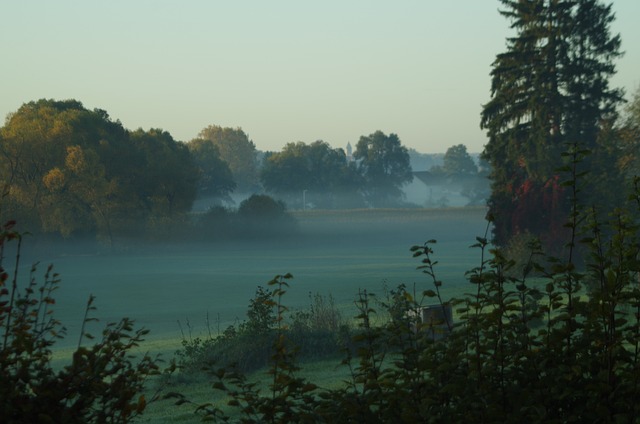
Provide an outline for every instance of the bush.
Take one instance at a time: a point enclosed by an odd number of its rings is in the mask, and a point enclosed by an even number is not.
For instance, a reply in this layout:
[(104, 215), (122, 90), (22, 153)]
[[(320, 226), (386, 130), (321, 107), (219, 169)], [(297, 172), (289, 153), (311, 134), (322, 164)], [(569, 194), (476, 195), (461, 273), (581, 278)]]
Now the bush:
[[(183, 339), (181, 349), (177, 351), (178, 364), (184, 373), (192, 375), (207, 367), (233, 367), (236, 371), (249, 372), (268, 366), (274, 344), (277, 340), (279, 324), (273, 290), (259, 286), (256, 291), (255, 297), (250, 301), (247, 313), (247, 320), (237, 325), (231, 325), (221, 334), (216, 337)], [(289, 315), (281, 325), (281, 329), (296, 348), (299, 359), (319, 358), (338, 355), (349, 333), (348, 327), (343, 324), (340, 313), (335, 306), (333, 298), (310, 294), (310, 306), (308, 310), (296, 311)]]
[[(130, 351), (139, 345), (147, 331), (143, 329), (134, 330), (133, 322), (126, 318), (117, 323), (108, 324), (102, 333), (102, 338), (91, 346), (85, 346), (81, 341), (94, 338), (82, 328), (81, 338), (69, 364), (57, 371), (52, 365), (52, 347), (64, 334), (64, 327), (54, 318), (53, 309), (55, 302), (53, 295), (60, 281), (52, 266), (48, 267), (41, 285), (36, 282), (36, 266), (32, 267), (29, 282), (20, 290), (18, 274), (22, 236), (13, 230), (14, 222), (9, 222), (0, 228), (0, 423), (128, 423), (144, 411), (147, 401), (142, 392), (148, 377), (158, 373), (157, 360), (145, 355), (135, 363)], [(17, 242), (15, 269), (4, 268), (3, 259), (10, 242)], [(92, 296), (88, 303), (84, 324), (96, 320), (87, 314), (94, 309)]]
[(295, 220), (286, 210), (285, 204), (266, 195), (253, 195), (241, 203), (238, 209), (238, 217), (240, 225), (239, 231), (242, 236), (249, 238), (278, 236), (280, 237), (292, 235), (296, 229)]
[(241, 203), (237, 211), (232, 210), (219, 206), (210, 209), (200, 217), (196, 225), (199, 230), (199, 236), (208, 241), (217, 241), (233, 239), (261, 239), (289, 237), (297, 233), (297, 224), (294, 218), (286, 210), (285, 204), (266, 195), (253, 195)]
[(204, 236), (206, 240), (225, 240), (233, 236), (234, 232), (235, 218), (234, 213), (228, 209), (222, 206), (216, 206), (211, 208), (201, 216), (197, 224), (201, 229), (201, 236)]

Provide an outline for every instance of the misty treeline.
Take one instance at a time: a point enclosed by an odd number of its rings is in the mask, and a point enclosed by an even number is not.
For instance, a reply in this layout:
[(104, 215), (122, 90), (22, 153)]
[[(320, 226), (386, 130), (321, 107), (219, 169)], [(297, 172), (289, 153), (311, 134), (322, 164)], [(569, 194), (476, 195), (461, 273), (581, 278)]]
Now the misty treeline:
[(212, 125), (203, 129), (197, 138), (185, 143), (177, 141), (167, 132), (159, 129), (129, 131), (101, 109), (88, 110), (77, 100), (60, 101), (43, 99), (23, 104), (17, 111), (9, 115), (0, 131), (0, 184), (2, 198), (0, 213), (1, 219), (19, 218), (20, 226), (36, 233), (56, 234), (65, 238), (89, 236), (112, 242), (115, 236), (158, 238), (184, 233), (184, 228), (193, 223), (191, 212), (196, 198), (217, 209), (208, 217), (223, 215), (219, 207), (237, 207), (231, 197), (233, 193), (269, 195), (301, 209), (309, 207), (327, 208), (395, 206), (403, 205), (401, 187), (413, 179), (409, 154), (396, 134), (387, 135), (379, 131), (360, 138), (353, 153), (331, 147), (325, 142), (287, 144), (281, 152), (258, 152), (254, 144), (240, 128), (224, 128)]

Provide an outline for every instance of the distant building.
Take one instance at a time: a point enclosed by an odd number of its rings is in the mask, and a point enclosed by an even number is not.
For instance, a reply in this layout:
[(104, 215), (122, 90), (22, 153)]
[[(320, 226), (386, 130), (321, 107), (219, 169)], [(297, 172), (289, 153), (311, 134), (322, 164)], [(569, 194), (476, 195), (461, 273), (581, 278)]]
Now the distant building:
[(489, 183), (487, 179), (480, 175), (467, 175), (463, 174), (449, 175), (427, 171), (413, 172), (414, 178), (412, 182), (404, 186), (403, 189), (407, 201), (421, 206), (430, 208), (445, 207), (457, 207), (471, 205), (484, 204), (489, 192)]
[(409, 311), (409, 316), (418, 316), (418, 325), (416, 326), (412, 325), (413, 330), (417, 331), (418, 327), (421, 331), (425, 331), (432, 340), (439, 340), (447, 336), (451, 331), (453, 327), (453, 315), (452, 306), (449, 304), (439, 305), (432, 305), (420, 308), (416, 311)]
[(346, 153), (347, 161), (349, 162), (353, 161), (352, 148), (350, 142), (348, 142), (346, 148)]

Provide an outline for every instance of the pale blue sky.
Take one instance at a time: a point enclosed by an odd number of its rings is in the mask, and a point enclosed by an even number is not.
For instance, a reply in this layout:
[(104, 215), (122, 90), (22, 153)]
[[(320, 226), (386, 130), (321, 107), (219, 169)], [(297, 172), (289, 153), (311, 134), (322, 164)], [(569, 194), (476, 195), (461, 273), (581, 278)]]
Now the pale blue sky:
[[(462, 143), (472, 152), (480, 152), (487, 138), (479, 128), (480, 106), (489, 100), (490, 66), (497, 53), (504, 51), (509, 23), (498, 14), (497, 0), (306, 1), (124, 0), (26, 0), (18, 1), (0, 0), (0, 116), (4, 117), (25, 102), (45, 98), (81, 100), (86, 108), (102, 108), (129, 129), (160, 127), (184, 142), (194, 138), (201, 129), (210, 124), (244, 128), (260, 150), (280, 150), (287, 142), (324, 140), (339, 148), (377, 130), (397, 133), (403, 144), (423, 152), (443, 152), (450, 146)], [(613, 7), (617, 17), (612, 30), (622, 35), (625, 56), (618, 62), (618, 74), (611, 82), (631, 94), (640, 84), (640, 0), (616, 0)]]

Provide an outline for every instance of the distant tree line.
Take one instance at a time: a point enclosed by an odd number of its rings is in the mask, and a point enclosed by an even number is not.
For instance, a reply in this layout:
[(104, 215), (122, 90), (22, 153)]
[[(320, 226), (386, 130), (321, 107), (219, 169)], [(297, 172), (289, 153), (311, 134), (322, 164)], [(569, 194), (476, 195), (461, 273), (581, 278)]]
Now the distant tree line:
[[(458, 144), (448, 148), (442, 159), (441, 164), (434, 165), (429, 168), (428, 175), (421, 178), (426, 180), (427, 185), (444, 187), (448, 190), (456, 191), (462, 196), (468, 199), (468, 205), (480, 205), (485, 203), (490, 194), (490, 190), (488, 176), (488, 164), (481, 159), (478, 164), (468, 152), (466, 146), (462, 144)], [(434, 203), (446, 204), (446, 198), (440, 199), (430, 199), (427, 202)]]
[[(240, 128), (205, 127), (195, 139), (185, 143), (177, 141), (168, 132), (158, 129), (128, 131), (101, 109), (88, 110), (77, 100), (60, 101), (44, 99), (23, 104), (16, 112), (9, 115), (0, 131), (0, 220), (18, 219), (22, 229), (65, 237), (95, 237), (112, 244), (114, 237), (170, 237), (184, 232), (184, 226), (191, 223), (190, 213), (196, 198), (209, 198), (216, 209), (209, 216), (220, 215), (220, 207), (233, 204), (231, 194), (235, 191), (251, 194), (267, 193), (303, 207), (301, 200), (307, 192), (316, 207), (361, 207), (398, 205), (402, 200), (401, 186), (412, 178), (408, 152), (395, 134), (386, 135), (379, 131), (361, 138), (352, 159), (347, 157), (343, 149), (332, 149), (327, 143), (320, 141), (307, 145), (301, 142), (288, 144), (281, 152), (263, 154), (261, 163), (255, 145)], [(227, 210), (227, 215), (238, 211)]]
[(91, 111), (84, 108), (80, 102), (73, 100), (63, 101), (42, 100), (25, 104), (16, 112), (8, 116), (6, 123), (0, 130), (0, 186), (2, 190), (0, 217), (5, 220), (11, 218), (19, 220), (21, 227), (34, 232), (55, 233), (63, 236), (97, 234), (103, 238), (112, 239), (115, 233), (137, 234), (141, 233), (140, 223), (145, 222), (147, 226), (161, 226), (189, 209), (195, 197), (198, 171), (186, 145), (176, 142), (169, 133), (157, 129), (128, 131), (118, 122), (111, 120), (107, 112), (98, 109)]
[(261, 175), (262, 181), (266, 190), (288, 199), (294, 204), (305, 198), (304, 193), (312, 194), (314, 205), (321, 208), (385, 207), (402, 205), (403, 195), (401, 187), (413, 179), (408, 150), (403, 146), (395, 133), (387, 135), (379, 130), (368, 136), (362, 136), (359, 140), (352, 158), (348, 158), (343, 149), (332, 149), (326, 142), (318, 141), (308, 145), (301, 142), (287, 144), (281, 152), (268, 154), (265, 159)]

